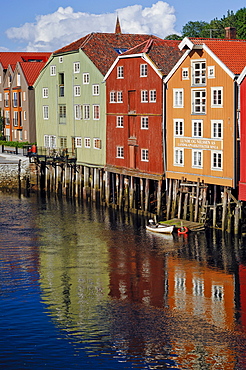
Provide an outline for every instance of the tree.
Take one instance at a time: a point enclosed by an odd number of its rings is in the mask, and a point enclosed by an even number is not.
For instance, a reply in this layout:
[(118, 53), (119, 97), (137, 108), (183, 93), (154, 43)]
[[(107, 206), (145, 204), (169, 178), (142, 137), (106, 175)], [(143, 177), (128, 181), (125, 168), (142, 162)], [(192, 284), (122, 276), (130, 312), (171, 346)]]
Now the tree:
[(176, 34), (173, 34), (169, 35), (166, 37), (165, 36), (165, 40), (182, 40), (183, 37)]
[(208, 28), (209, 24), (207, 22), (203, 21), (198, 21), (192, 22), (194, 21), (189, 21), (182, 29), (182, 33), (183, 37), (209, 37), (209, 33)]

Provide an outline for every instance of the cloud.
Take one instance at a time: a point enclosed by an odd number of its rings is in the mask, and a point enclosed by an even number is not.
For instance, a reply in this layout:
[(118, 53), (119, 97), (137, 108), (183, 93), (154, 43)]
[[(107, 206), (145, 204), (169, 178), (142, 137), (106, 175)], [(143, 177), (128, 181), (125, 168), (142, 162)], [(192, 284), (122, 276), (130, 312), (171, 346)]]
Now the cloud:
[(134, 5), (119, 9), (114, 13), (109, 13), (97, 15), (81, 12), (74, 12), (73, 8), (69, 7), (59, 7), (55, 13), (37, 16), (35, 23), (26, 23), (22, 26), (9, 28), (6, 32), (8, 38), (27, 45), (26, 51), (53, 51), (78, 39), (91, 32), (114, 32), (116, 20), (116, 13), (119, 17), (121, 26), (122, 33), (141, 33), (152, 34), (163, 38), (170, 34), (177, 33), (174, 28), (176, 20), (175, 9), (167, 3), (161, 0), (149, 7), (144, 8), (140, 5)]

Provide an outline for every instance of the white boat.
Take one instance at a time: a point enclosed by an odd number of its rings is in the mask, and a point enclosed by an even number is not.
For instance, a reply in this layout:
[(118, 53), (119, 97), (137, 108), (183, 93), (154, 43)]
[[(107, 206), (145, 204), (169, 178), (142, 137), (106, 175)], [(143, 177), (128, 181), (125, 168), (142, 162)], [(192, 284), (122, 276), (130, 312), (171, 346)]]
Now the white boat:
[(146, 229), (153, 232), (158, 233), (168, 234), (172, 234), (173, 230), (174, 230), (174, 226), (172, 225), (156, 224), (152, 222), (151, 221), (153, 220), (150, 220), (150, 224), (146, 226)]

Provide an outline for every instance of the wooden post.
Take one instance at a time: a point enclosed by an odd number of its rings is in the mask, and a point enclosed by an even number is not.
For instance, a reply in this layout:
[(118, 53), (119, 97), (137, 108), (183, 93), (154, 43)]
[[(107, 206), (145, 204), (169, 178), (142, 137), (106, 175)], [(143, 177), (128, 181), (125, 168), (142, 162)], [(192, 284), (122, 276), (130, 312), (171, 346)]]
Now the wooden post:
[(123, 176), (121, 173), (119, 176), (119, 195), (118, 204), (121, 209), (123, 202)]
[(226, 192), (227, 188), (225, 186), (224, 189), (223, 195), (222, 208), (222, 231), (225, 231), (226, 227), (227, 208), (227, 190)]
[(199, 201), (200, 183), (200, 179), (198, 179), (196, 189), (196, 195), (195, 206), (195, 210), (194, 221), (197, 222), (198, 218)]
[(129, 199), (129, 207), (131, 211), (133, 209), (134, 199), (134, 178), (132, 175), (130, 178), (130, 184)]
[(239, 231), (239, 225), (240, 213), (240, 209), (241, 205), (240, 203), (236, 205), (235, 209), (234, 213), (235, 211), (234, 220), (234, 234), (237, 235), (238, 235)]
[(174, 218), (176, 213), (177, 199), (177, 192), (178, 184), (178, 180), (174, 180), (173, 187), (172, 203), (171, 218)]
[(149, 181), (151, 180), (147, 179), (146, 178), (145, 185), (145, 213), (147, 216), (149, 209)]
[(158, 182), (157, 197), (157, 215), (160, 216), (161, 214), (161, 194), (162, 184), (162, 180), (159, 180)]
[(189, 194), (190, 193), (186, 192), (184, 198), (184, 208), (183, 217), (186, 221), (187, 217), (187, 210), (188, 202)]
[(128, 177), (125, 177), (124, 182), (124, 194), (125, 200), (124, 209), (127, 211), (129, 208), (129, 181)]
[(85, 166), (84, 167), (84, 181), (83, 194), (83, 198), (86, 199), (87, 199), (87, 193), (89, 185), (89, 168)]
[(172, 181), (174, 180), (170, 179), (169, 180), (169, 186), (167, 198), (167, 219), (171, 218), (170, 217), (171, 203), (172, 195), (171, 197), (172, 193)]
[(193, 185), (192, 187), (192, 193), (190, 197), (190, 203), (189, 207), (190, 213), (190, 221), (193, 221), (194, 219), (194, 199), (195, 189)]
[(183, 194), (180, 190), (179, 192), (178, 207), (178, 216), (179, 220), (181, 218), (182, 206), (182, 194)]
[(109, 207), (110, 197), (110, 174), (107, 170), (105, 173), (105, 195), (106, 205), (108, 205)]
[(140, 204), (141, 212), (145, 211), (144, 210), (144, 179), (142, 178), (140, 178)]

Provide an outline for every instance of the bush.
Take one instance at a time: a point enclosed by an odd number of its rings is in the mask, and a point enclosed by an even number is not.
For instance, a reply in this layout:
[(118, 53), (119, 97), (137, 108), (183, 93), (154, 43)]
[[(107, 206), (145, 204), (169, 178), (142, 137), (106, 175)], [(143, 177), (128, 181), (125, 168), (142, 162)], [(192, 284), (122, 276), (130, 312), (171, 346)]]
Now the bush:
[(0, 140), (0, 145), (6, 145), (4, 146), (14, 147), (23, 148), (24, 145), (33, 145), (35, 144), (36, 146), (36, 143), (22, 142), (8, 141)]

